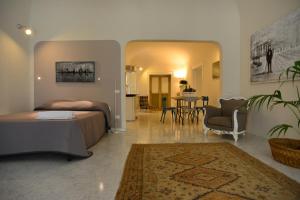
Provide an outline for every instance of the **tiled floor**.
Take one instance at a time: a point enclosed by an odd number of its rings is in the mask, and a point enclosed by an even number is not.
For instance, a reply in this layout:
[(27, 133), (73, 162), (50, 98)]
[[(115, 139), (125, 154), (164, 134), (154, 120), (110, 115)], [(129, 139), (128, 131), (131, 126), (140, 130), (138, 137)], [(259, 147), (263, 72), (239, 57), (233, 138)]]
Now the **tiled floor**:
[[(234, 144), (231, 136), (222, 137), (210, 133), (208, 137), (203, 137), (201, 124), (187, 124), (183, 126), (172, 123), (168, 114), (165, 124), (159, 123), (160, 113), (139, 113), (139, 119), (134, 122), (128, 122), (127, 133), (122, 133), (108, 134), (95, 146), (91, 149), (94, 153), (93, 157), (83, 160), (75, 160), (71, 162), (66, 161), (65, 157), (61, 155), (46, 154), (21, 156), (4, 158), (0, 158), (0, 200), (18, 199), (27, 200), (42, 200), (46, 199), (53, 200), (76, 200), (80, 199), (85, 200), (91, 199), (104, 200), (112, 200), (117, 190), (122, 173), (124, 164), (132, 143), (171, 143), (178, 142), (182, 143), (203, 142), (215, 142), (226, 141)], [(285, 166), (277, 162), (272, 159), (266, 139), (261, 138), (254, 135), (247, 134), (239, 139), (236, 145), (245, 151), (294, 179), (300, 182), (300, 170)]]

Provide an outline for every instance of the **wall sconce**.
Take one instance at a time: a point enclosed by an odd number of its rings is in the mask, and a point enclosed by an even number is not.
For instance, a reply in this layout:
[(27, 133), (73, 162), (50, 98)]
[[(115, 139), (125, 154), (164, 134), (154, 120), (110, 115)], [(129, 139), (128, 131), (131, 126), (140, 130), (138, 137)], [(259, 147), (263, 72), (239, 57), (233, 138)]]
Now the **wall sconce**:
[(104, 186), (103, 182), (100, 182), (99, 185), (99, 190), (102, 191), (104, 190)]
[(143, 71), (143, 67), (139, 67), (139, 69), (138, 67), (139, 71)]
[(37, 76), (37, 80), (40, 81), (42, 79), (41, 76)]
[(17, 24), (17, 29), (23, 31), (24, 31), (25, 34), (29, 36), (30, 35), (32, 35), (32, 31), (33, 32), (31, 28), (20, 24)]
[(182, 69), (174, 71), (174, 77), (179, 78), (186, 78), (187, 72), (185, 69)]

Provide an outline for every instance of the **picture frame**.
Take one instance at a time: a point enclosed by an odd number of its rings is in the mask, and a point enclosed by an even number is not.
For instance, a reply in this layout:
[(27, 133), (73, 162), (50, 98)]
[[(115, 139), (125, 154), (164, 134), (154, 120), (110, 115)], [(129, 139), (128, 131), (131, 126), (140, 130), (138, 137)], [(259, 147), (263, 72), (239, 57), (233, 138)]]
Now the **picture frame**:
[(251, 83), (260, 83), (269, 82), (286, 81), (288, 77), (289, 79), (292, 77), (280, 76), (289, 66), (294, 66), (297, 61), (300, 62), (300, 36), (299, 32), (300, 28), (300, 7), (298, 9), (286, 16), (281, 18), (277, 21), (259, 31), (258, 31), (251, 35), (250, 42), (250, 79)]
[(212, 79), (219, 79), (220, 77), (220, 61), (216, 61), (218, 62), (214, 62), (212, 65)]
[(95, 62), (93, 61), (60, 61), (55, 63), (56, 75), (56, 82), (95, 82)]

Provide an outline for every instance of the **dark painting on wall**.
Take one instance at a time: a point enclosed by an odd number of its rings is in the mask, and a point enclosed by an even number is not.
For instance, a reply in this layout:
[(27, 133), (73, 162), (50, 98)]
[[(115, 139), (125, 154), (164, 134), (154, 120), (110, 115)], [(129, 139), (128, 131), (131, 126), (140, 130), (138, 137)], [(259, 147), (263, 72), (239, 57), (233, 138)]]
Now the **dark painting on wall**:
[(93, 61), (70, 62), (64, 62), (56, 62), (56, 82), (95, 82), (95, 62)]
[[(295, 65), (295, 62), (300, 60), (300, 7), (298, 9), (286, 16), (280, 19), (271, 25), (255, 33), (251, 37), (251, 45), (250, 49), (251, 53), (250, 60), (251, 66), (251, 82), (261, 82), (278, 81), (281, 73), (286, 69), (291, 66)], [(287, 78), (282, 76), (280, 80), (286, 80)]]

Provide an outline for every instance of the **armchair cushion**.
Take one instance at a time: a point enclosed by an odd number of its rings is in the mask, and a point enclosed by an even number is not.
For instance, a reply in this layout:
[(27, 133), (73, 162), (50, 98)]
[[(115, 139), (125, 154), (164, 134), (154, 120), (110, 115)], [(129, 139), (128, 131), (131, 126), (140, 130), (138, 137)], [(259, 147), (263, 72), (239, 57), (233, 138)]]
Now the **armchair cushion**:
[(231, 117), (218, 116), (216, 117), (212, 117), (208, 119), (208, 124), (227, 127), (229, 128), (232, 128), (232, 122)]
[(210, 117), (219, 116), (221, 115), (221, 108), (219, 108), (212, 106), (207, 105), (207, 106), (204, 107), (205, 113), (204, 123), (207, 125), (208, 125), (208, 120)]
[(223, 116), (232, 116), (234, 110), (239, 108), (246, 104), (247, 102), (247, 100), (241, 99), (229, 99), (231, 100), (220, 99), (220, 101), (222, 113)]

